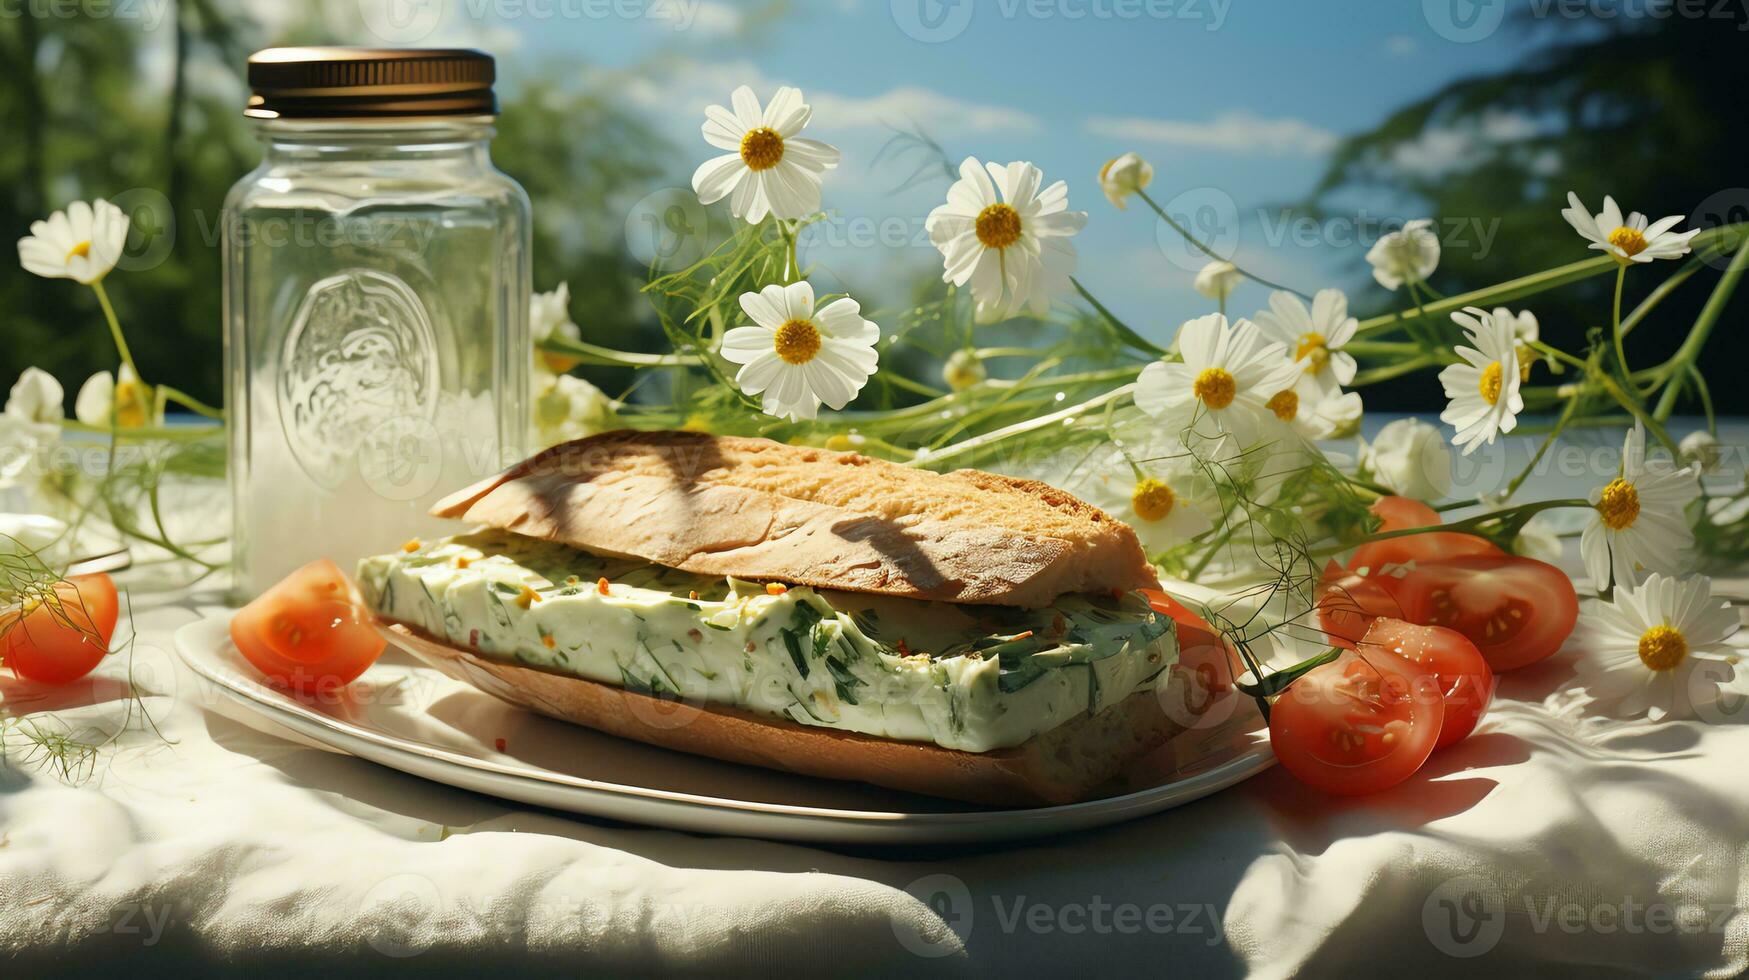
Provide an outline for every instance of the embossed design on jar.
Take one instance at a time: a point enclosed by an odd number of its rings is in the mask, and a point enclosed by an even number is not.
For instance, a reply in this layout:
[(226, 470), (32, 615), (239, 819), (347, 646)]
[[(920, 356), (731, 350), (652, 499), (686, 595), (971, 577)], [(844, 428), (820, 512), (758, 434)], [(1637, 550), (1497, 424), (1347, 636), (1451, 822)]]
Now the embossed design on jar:
[(298, 306), (280, 352), (278, 400), (281, 427), (294, 458), (317, 485), (335, 489), (354, 467), (356, 455), (366, 436), (388, 420), (430, 420), (436, 409), (439, 368), (434, 330), (424, 305), (407, 283), (388, 273), (367, 269), (351, 269), (313, 283)]

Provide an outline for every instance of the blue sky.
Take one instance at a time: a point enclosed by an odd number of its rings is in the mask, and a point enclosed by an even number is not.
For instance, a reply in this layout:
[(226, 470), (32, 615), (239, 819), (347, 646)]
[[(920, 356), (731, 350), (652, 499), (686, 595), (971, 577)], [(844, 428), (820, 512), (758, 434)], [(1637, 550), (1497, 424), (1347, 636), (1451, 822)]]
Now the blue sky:
[[(365, 0), (366, 36), (403, 43), (471, 42), (497, 53), (508, 85), (526, 71), (573, 73), (578, 84), (610, 87), (680, 148), (668, 186), (684, 187), (692, 167), (714, 152), (697, 135), (703, 108), (745, 82), (766, 99), (781, 84), (798, 85), (816, 110), (809, 134), (842, 147), (845, 164), (827, 177), (824, 202), (840, 221), (809, 254), (826, 277), (872, 302), (891, 300), (896, 270), (939, 269), (937, 254), (912, 233), (945, 191), (944, 180), (892, 194), (907, 168), (869, 166), (894, 126), (921, 128), (956, 155), (1033, 162), (1070, 185), (1072, 208), (1089, 212), (1089, 227), (1077, 238), (1083, 282), (1136, 327), (1164, 340), (1184, 318), (1208, 311), (1189, 283), (1201, 259), (1188, 254), (1139, 203), (1120, 213), (1100, 195), (1095, 177), (1104, 160), (1131, 148), (1151, 159), (1158, 173), (1150, 192), (1195, 222), (1200, 215), (1244, 266), (1303, 288), (1371, 289), (1361, 258), (1376, 228), (1299, 228), (1314, 244), (1295, 244), (1275, 207), (1297, 201), (1313, 186), (1338, 136), (1375, 125), (1391, 109), (1461, 75), (1498, 69), (1523, 57), (1528, 40), (1514, 30), (1436, 20), (1486, 13), (1500, 0), (1373, 1), (1336, 4), (1262, 0), (946, 0), (799, 0), (781, 11), (720, 0)], [(1423, 166), (1461, 152), (1473, 134), (1447, 134), (1421, 148)], [(1398, 222), (1418, 216), (1384, 200), (1361, 203), (1377, 218)], [(1246, 286), (1231, 307), (1245, 315), (1266, 301), (1262, 289)], [(1347, 233), (1357, 244), (1332, 247)]]

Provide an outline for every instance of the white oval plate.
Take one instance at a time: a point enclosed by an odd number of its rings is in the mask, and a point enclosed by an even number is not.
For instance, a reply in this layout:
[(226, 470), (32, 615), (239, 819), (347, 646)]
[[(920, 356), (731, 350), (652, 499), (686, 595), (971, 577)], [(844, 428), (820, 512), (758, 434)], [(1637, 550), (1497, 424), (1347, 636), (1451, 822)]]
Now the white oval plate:
[(328, 699), (294, 695), (267, 683), (240, 657), (229, 639), (229, 613), (211, 612), (175, 632), (175, 646), (184, 663), (226, 696), (274, 722), (328, 746), (395, 769), (467, 790), (568, 812), (691, 832), (832, 843), (895, 844), (990, 842), (1029, 838), (1115, 823), (1182, 805), (1243, 781), (1274, 763), (1266, 731), (1249, 702), (1236, 698), (1225, 722), (1187, 732), (1133, 767), (1109, 797), (1075, 804), (1022, 810), (996, 810), (848, 782), (813, 779), (668, 751), (538, 716), (505, 704), (392, 648), (362, 678)]

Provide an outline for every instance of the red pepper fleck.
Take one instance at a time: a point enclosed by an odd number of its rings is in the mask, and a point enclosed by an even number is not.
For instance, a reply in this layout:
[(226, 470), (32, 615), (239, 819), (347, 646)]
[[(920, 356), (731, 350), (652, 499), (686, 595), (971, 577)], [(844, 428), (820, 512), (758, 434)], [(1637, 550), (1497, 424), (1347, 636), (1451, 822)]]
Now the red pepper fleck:
[(495, 749), (500, 752), (504, 752), (507, 747), (507, 739), (500, 737), (495, 740)]
[(610, 594), (610, 585), (609, 581), (606, 577), (602, 577), (598, 580), (597, 589), (601, 595), (606, 596)]
[(479, 630), (476, 628), (470, 630), (469, 639), (469, 643), (470, 647), (478, 647), (479, 639)]

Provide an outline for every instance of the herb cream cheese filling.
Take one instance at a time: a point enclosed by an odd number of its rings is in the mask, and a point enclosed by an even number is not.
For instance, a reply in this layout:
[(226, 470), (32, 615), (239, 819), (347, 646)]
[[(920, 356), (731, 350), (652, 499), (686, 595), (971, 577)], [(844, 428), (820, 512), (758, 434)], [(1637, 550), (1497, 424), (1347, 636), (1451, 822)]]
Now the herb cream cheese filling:
[(1084, 714), (1099, 711), (1154, 685), (1177, 658), (1174, 625), (1139, 597), (1066, 596), (1044, 609), (955, 605), (707, 577), (631, 559), (608, 558), (502, 531), (479, 531), (362, 560), (358, 570), (360, 589), (373, 611), (479, 655), (688, 702), (730, 705), (803, 724), (977, 752), (1015, 746)]

